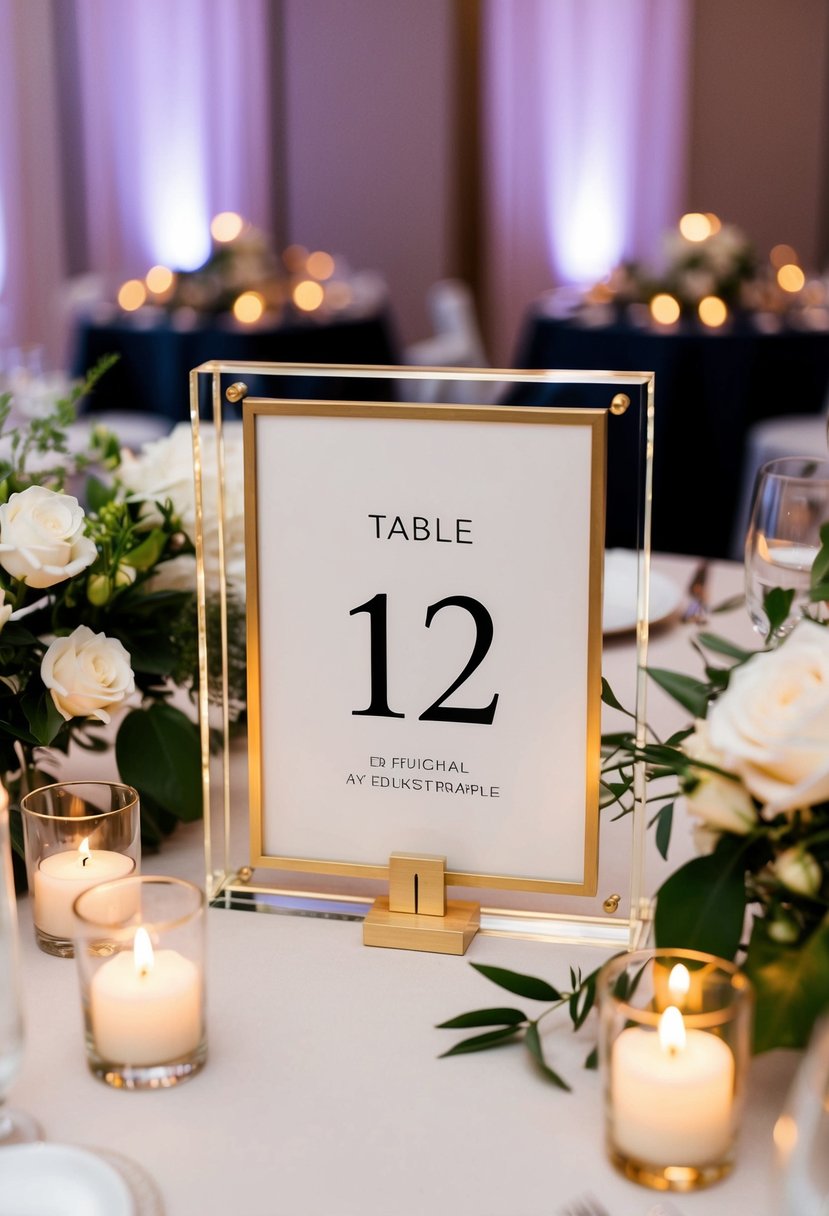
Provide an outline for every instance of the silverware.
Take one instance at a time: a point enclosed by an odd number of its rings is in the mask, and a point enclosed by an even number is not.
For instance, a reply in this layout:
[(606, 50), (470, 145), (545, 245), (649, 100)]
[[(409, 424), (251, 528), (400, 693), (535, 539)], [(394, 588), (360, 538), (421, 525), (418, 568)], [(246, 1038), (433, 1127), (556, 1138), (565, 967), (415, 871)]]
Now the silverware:
[(686, 623), (699, 624), (705, 624), (708, 620), (707, 580), (710, 564), (708, 560), (704, 558), (697, 566), (691, 579), (688, 590), (688, 602), (682, 614), (682, 621)]
[(589, 1193), (585, 1193), (571, 1202), (561, 1210), (560, 1216), (610, 1216), (610, 1212)]

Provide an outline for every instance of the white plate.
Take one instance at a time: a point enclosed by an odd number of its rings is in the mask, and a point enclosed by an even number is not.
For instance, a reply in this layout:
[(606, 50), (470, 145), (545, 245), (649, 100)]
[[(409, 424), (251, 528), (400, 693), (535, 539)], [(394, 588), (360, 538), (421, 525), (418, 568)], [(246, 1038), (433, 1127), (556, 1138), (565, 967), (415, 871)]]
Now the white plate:
[(94, 1153), (67, 1145), (40, 1142), (0, 1148), (0, 1216), (136, 1216), (136, 1210), (129, 1187), (118, 1171)]
[[(603, 620), (603, 631), (606, 636), (635, 630), (637, 617), (637, 554), (633, 550), (613, 549), (605, 553)], [(683, 590), (662, 573), (650, 568), (649, 621), (652, 625), (665, 621), (674, 614), (682, 602)]]

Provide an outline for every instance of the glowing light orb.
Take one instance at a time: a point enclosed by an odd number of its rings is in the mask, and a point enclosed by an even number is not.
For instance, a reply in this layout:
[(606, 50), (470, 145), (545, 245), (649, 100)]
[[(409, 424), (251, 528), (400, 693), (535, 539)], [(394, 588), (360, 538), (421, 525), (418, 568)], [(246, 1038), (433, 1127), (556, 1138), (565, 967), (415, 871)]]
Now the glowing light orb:
[(265, 309), (265, 298), (257, 291), (245, 291), (235, 301), (232, 308), (233, 314), (237, 321), (246, 324), (256, 323), (262, 316)]
[(715, 296), (707, 296), (700, 300), (698, 307), (698, 314), (701, 321), (708, 327), (717, 328), (724, 324), (728, 316), (728, 310), (723, 300)]
[(169, 291), (173, 285), (175, 278), (174, 272), (167, 267), (159, 264), (152, 267), (148, 272), (145, 279), (147, 289), (154, 294), (161, 295)]
[(679, 221), (679, 229), (682, 236), (692, 242), (701, 242), (707, 239), (712, 233), (711, 221), (707, 215), (702, 213), (686, 213)]
[(319, 283), (311, 280), (302, 280), (293, 288), (292, 297), (295, 306), (302, 311), (312, 312), (321, 306), (324, 298), (324, 291)]
[(134, 311), (142, 307), (147, 300), (147, 292), (144, 284), (141, 280), (133, 279), (125, 282), (119, 290), (117, 297), (118, 304), (125, 311), (129, 312)]
[(236, 239), (241, 233), (245, 225), (243, 218), (237, 213), (230, 211), (225, 211), (214, 216), (210, 224), (210, 233), (214, 240), (220, 243), (227, 243)]
[(664, 325), (674, 324), (680, 317), (680, 305), (674, 297), (666, 293), (659, 293), (651, 299), (649, 307), (652, 318), (658, 323)]
[(777, 281), (782, 290), (791, 293), (797, 293), (802, 289), (805, 283), (805, 275), (800, 267), (792, 263), (787, 263), (779, 268), (777, 272)]

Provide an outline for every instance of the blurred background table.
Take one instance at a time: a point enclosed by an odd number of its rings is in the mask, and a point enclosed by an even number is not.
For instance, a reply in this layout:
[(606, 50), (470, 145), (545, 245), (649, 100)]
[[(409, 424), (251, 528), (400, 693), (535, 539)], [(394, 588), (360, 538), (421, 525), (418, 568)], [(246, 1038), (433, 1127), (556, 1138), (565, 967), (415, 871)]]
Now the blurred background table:
[[(223, 318), (200, 317), (194, 325), (181, 326), (165, 314), (149, 317), (121, 315), (109, 320), (81, 319), (76, 326), (72, 359), (72, 375), (81, 376), (106, 354), (118, 354), (120, 359), (105, 376), (87, 403), (87, 411), (137, 411), (158, 413), (172, 423), (189, 419), (189, 371), (207, 360), (311, 362), (315, 363), (396, 364), (399, 359), (392, 317), (384, 307), (365, 315), (303, 321), (299, 319), (272, 325), (243, 326)], [(346, 386), (327, 379), (326, 394), (351, 396)], [(365, 382), (359, 382), (364, 396)]]
[[(749, 323), (736, 321), (727, 331), (704, 330), (698, 325), (645, 330), (626, 323), (587, 325), (584, 320), (548, 316), (542, 300), (527, 314), (514, 363), (521, 368), (559, 368), (651, 371), (655, 372), (656, 398), (653, 506), (653, 544), (656, 549), (726, 558), (733, 550), (733, 532), (740, 502), (746, 440), (752, 425), (771, 416), (819, 414), (826, 404), (829, 381), (829, 333), (782, 328), (779, 332), (763, 333)], [(590, 386), (555, 390), (559, 399), (574, 404), (594, 404)]]

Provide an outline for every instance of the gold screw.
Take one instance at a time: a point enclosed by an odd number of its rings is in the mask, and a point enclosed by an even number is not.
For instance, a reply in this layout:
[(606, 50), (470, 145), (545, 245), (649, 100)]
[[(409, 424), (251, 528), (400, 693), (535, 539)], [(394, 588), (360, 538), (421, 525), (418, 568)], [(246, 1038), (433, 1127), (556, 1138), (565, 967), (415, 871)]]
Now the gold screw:
[(614, 914), (618, 909), (621, 901), (621, 897), (618, 893), (613, 893), (606, 898), (603, 903), (603, 910), (608, 914)]
[(624, 414), (630, 406), (630, 400), (629, 396), (623, 393), (617, 393), (612, 399), (610, 409), (611, 413), (618, 416)]
[(253, 876), (253, 872), (252, 868), (248, 866), (244, 866), (239, 871), (237, 876), (239, 881), (245, 883), (249, 882)]
[(231, 403), (237, 403), (248, 394), (248, 386), (242, 381), (234, 383), (227, 388), (226, 393), (227, 400)]

